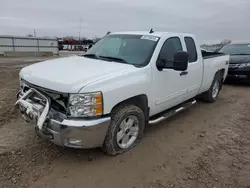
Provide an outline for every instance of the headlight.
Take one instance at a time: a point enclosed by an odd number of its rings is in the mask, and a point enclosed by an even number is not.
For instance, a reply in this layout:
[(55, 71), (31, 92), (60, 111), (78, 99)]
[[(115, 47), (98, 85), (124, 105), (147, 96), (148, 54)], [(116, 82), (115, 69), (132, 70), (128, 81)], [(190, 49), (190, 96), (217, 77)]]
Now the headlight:
[(96, 93), (77, 94), (70, 94), (69, 101), (69, 109), (71, 116), (76, 117), (88, 117), (102, 115), (103, 111), (103, 104), (102, 93), (100, 92), (94, 92)]
[(239, 68), (247, 67), (250, 66), (250, 63), (243, 63), (239, 65)]

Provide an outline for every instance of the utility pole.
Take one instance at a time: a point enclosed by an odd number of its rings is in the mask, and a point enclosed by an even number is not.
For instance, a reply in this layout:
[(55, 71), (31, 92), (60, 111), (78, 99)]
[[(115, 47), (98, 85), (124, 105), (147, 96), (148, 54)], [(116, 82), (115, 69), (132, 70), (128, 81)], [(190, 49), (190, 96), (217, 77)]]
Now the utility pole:
[(36, 30), (34, 28), (34, 38), (36, 38)]
[[(79, 30), (79, 42), (78, 51), (80, 51), (81, 39), (81, 32), (82, 22), (82, 18), (80, 17)], [(79, 55), (79, 54), (78, 53), (78, 55)]]
[(80, 18), (79, 29), (79, 42), (81, 38), (81, 32), (82, 22), (82, 18)]

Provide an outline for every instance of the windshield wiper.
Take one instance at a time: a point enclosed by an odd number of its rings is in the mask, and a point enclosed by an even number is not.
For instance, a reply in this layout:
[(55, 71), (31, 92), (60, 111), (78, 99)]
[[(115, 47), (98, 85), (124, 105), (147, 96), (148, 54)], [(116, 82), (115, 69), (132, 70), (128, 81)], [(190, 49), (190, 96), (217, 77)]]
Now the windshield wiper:
[(108, 56), (100, 56), (98, 57), (102, 58), (115, 61), (118, 62), (129, 64), (128, 62), (121, 58)]
[(85, 57), (97, 59), (100, 59), (98, 58), (100, 57), (95, 54), (84, 54), (86, 55), (82, 55)]

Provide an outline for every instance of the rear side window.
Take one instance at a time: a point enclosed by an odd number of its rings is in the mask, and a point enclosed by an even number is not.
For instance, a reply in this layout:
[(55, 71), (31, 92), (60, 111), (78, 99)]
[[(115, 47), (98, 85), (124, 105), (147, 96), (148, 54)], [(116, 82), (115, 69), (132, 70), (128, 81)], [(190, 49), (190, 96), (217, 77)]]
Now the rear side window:
[(177, 52), (182, 51), (182, 45), (180, 39), (177, 37), (174, 37), (167, 39), (163, 45), (161, 50), (160, 53), (159, 58), (162, 59), (166, 59), (164, 60), (168, 61), (172, 62), (174, 59), (174, 54)]
[(188, 53), (189, 53), (189, 63), (196, 62), (197, 60), (197, 52), (195, 43), (193, 39), (194, 38), (188, 37), (186, 37), (184, 38)]

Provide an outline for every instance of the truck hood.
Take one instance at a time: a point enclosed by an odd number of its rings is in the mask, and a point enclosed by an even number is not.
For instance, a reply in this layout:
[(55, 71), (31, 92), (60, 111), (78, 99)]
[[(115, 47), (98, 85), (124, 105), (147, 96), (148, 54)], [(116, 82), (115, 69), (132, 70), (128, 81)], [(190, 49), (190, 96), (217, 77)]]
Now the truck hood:
[(250, 55), (230, 55), (230, 62), (229, 60), (230, 64), (241, 63), (249, 63), (250, 61)]
[(92, 59), (79, 56), (70, 56), (72, 57), (61, 58), (45, 61), (28, 66), (23, 68), (20, 73), (20, 77), (26, 81), (37, 86), (56, 91), (66, 93), (78, 93), (81, 89), (83, 87), (94, 82), (111, 77), (113, 77), (138, 69), (132, 65), (125, 64), (114, 62)]

